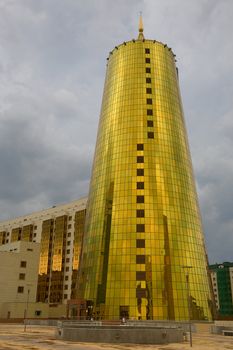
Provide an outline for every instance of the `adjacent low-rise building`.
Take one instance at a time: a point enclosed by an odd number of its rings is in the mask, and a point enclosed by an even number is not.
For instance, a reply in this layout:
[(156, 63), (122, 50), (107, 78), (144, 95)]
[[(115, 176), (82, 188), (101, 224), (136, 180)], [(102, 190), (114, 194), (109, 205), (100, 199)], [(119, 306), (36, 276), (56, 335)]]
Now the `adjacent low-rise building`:
[[(30, 317), (47, 317), (52, 314), (58, 317), (66, 315), (65, 307), (60, 307), (66, 305), (68, 299), (72, 299), (74, 294), (76, 283), (83, 237), (86, 206), (86, 197), (75, 201), (9, 220), (0, 222), (0, 295), (1, 304), (0, 318), (23, 318), (27, 303)], [(59, 310), (61, 311), (48, 312), (48, 306), (53, 310)]]
[(10, 243), (0, 246), (0, 318), (11, 318), (24, 317), (24, 312), (26, 303), (35, 303), (36, 299), (38, 274), (38, 266), (40, 251), (40, 244), (38, 243), (18, 241), (16, 242)]
[(217, 309), (218, 317), (221, 318), (233, 318), (233, 262), (224, 262), (220, 264), (214, 264), (209, 266), (214, 295)]

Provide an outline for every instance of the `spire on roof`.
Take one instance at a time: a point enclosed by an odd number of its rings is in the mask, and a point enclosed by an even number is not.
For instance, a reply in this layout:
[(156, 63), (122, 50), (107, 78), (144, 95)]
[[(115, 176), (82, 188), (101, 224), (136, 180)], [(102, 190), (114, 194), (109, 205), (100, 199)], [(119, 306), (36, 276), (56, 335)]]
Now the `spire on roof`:
[(144, 27), (143, 29), (142, 13), (143, 12), (140, 12), (139, 23), (139, 28), (138, 26), (139, 31), (138, 40), (144, 40), (144, 36), (143, 31)]

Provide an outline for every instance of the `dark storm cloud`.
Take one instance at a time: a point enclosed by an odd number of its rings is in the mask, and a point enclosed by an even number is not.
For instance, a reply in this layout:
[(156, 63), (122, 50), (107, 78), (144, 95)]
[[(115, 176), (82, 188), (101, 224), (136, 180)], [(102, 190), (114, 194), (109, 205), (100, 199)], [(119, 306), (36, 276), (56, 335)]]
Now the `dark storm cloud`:
[[(232, 261), (233, 233), (233, 154), (232, 150), (233, 130), (233, 80), (232, 76), (233, 66), (233, 44), (231, 38), (233, 27), (232, 19), (233, 11), (233, 3), (229, 0), (222, 1), (206, 0), (193, 1), (173, 0), (145, 2), (147, 19), (150, 24), (148, 29), (151, 37), (155, 36), (172, 47), (177, 55), (181, 89), (188, 132), (200, 203), (210, 262), (228, 260)], [(156, 13), (156, 20), (153, 19)]]
[[(121, 0), (117, 4), (104, 1), (51, 1), (9, 0), (0, 2), (0, 94), (1, 98), (0, 109), (0, 162), (1, 166), (0, 177), (0, 210), (2, 219), (47, 207), (54, 204), (71, 200), (87, 194), (97, 129), (99, 111), (104, 80), (105, 60), (115, 41), (119, 42), (128, 35), (128, 6)], [(137, 5), (137, 1), (130, 1), (131, 4)]]
[(106, 56), (113, 47), (125, 40), (129, 40), (137, 36), (137, 23), (139, 10), (143, 11), (146, 37), (163, 41), (172, 47), (177, 56), (183, 102), (206, 237), (210, 261), (232, 260), (233, 228), (232, 210), (233, 206), (233, 161), (232, 157), (233, 123), (233, 84), (232, 80), (233, 60), (232, 28), (233, 2), (229, 0), (143, 0), (116, 1), (110, 0), (86, 1), (64, 0), (0, 0), (0, 210), (0, 218), (3, 219), (37, 210), (74, 199), (87, 194), (95, 142), (104, 81)]

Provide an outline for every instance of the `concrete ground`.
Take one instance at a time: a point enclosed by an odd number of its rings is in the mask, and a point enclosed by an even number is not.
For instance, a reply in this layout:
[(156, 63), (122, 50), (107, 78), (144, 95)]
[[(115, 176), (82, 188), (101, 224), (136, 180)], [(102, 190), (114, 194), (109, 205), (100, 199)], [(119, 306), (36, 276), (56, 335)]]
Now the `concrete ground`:
[[(121, 344), (105, 344), (83, 343), (55, 340), (55, 327), (34, 326), (28, 325), (25, 333), (23, 324), (0, 324), (0, 350), (50, 350), (54, 349), (59, 350), (97, 350), (101, 349), (112, 350), (142, 350), (146, 349), (151, 350), (184, 350), (191, 349), (188, 342), (176, 344), (158, 345), (143, 345)], [(193, 334), (193, 349), (200, 350), (219, 350), (224, 349), (228, 350), (233, 349), (233, 337), (229, 337), (218, 335), (214, 335), (205, 330), (198, 330), (198, 333)]]

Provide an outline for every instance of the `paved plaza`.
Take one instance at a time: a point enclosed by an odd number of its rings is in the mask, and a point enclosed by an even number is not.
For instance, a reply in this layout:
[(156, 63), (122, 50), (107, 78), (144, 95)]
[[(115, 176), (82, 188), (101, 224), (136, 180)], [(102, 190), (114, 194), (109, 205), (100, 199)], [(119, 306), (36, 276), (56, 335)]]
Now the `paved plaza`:
[[(55, 340), (55, 327), (33, 326), (28, 326), (25, 333), (23, 324), (0, 324), (0, 350), (50, 350), (54, 349), (59, 350), (93, 350), (106, 349), (132, 350), (130, 349), (139, 350), (143, 349), (168, 350), (185, 350), (190, 349), (189, 343), (187, 342), (179, 344), (155, 345), (143, 345), (121, 344), (104, 344), (104, 338), (103, 343), (99, 344), (89, 343), (83, 343)], [(193, 349), (200, 350), (217, 350), (224, 349), (228, 350), (233, 349), (233, 337), (226, 337), (219, 335), (213, 335), (206, 332), (201, 332), (193, 335)]]

